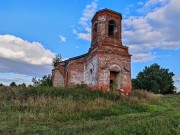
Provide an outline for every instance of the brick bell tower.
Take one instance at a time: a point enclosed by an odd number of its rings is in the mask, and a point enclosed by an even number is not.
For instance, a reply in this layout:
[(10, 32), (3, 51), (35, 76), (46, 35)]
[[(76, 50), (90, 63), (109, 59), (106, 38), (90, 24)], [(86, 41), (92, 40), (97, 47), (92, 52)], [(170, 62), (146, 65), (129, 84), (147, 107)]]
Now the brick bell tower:
[(106, 44), (111, 44), (111, 46), (122, 46), (121, 37), (121, 25), (122, 15), (119, 13), (108, 9), (104, 9), (99, 11), (97, 11), (92, 20), (92, 37), (91, 48), (93, 48), (97, 46), (98, 43), (99, 45), (103, 43)]
[(92, 19), (92, 29), (91, 42), (91, 46), (89, 50), (89, 55), (98, 54), (98, 88), (101, 89), (107, 90), (111, 90), (113, 85), (117, 85), (117, 89), (124, 91), (126, 93), (130, 93), (132, 88), (131, 79), (131, 56), (128, 51), (128, 47), (124, 46), (123, 47), (121, 33), (122, 27), (121, 23), (122, 19), (122, 15), (120, 13), (107, 9), (103, 9), (96, 12), (96, 13)]

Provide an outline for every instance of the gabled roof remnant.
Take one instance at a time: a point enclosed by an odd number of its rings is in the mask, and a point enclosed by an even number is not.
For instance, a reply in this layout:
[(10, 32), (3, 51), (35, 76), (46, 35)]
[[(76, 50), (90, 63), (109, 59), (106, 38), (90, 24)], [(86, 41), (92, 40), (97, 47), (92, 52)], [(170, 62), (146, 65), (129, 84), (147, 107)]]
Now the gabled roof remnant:
[(87, 56), (87, 52), (86, 54), (81, 55), (70, 58), (66, 60), (55, 63), (56, 66), (58, 64), (63, 65), (67, 65), (70, 61), (79, 59)]
[(93, 17), (91, 21), (92, 21), (97, 14), (104, 11), (107, 11), (120, 15), (122, 19), (122, 14), (113, 10), (107, 9), (109, 8), (104, 8), (104, 9), (97, 11)]

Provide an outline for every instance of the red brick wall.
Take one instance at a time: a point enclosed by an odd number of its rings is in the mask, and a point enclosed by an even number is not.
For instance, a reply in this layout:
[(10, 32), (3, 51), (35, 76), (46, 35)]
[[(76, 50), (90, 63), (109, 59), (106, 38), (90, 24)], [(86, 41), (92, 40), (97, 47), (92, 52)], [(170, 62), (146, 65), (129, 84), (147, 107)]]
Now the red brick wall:
[(131, 73), (130, 60), (130, 56), (122, 56), (118, 54), (108, 53), (110, 54), (100, 52), (102, 53), (99, 54), (99, 67), (98, 71), (99, 81), (98, 79), (99, 84), (99, 88), (106, 89), (104, 90), (109, 90), (110, 86), (109, 87), (110, 79), (110, 71), (120, 72), (120, 78), (118, 84), (119, 82), (119, 88), (121, 88), (125, 90), (126, 92), (130, 92), (131, 90)]

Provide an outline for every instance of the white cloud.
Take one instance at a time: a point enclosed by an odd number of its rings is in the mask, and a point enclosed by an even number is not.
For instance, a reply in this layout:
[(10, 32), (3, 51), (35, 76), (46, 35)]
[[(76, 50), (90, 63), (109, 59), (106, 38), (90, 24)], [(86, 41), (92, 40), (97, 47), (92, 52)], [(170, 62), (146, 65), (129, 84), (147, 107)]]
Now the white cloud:
[(83, 11), (82, 17), (81, 17), (79, 22), (80, 26), (83, 30), (80, 32), (75, 29), (73, 29), (73, 34), (75, 34), (79, 40), (80, 39), (81, 39), (90, 41), (91, 39), (91, 23), (90, 21), (95, 13), (97, 9), (97, 6), (98, 0), (92, 0), (92, 2), (90, 4), (86, 5), (85, 9)]
[(145, 12), (145, 13), (156, 10), (158, 6), (159, 7), (162, 7), (167, 4), (170, 0), (148, 0), (144, 3), (142, 2), (138, 2), (138, 5), (143, 5), (143, 7), (142, 8), (137, 10), (139, 12)]
[(91, 33), (78, 33), (77, 36), (78, 34), (78, 39), (82, 39), (90, 41), (91, 39)]
[(62, 61), (68, 60), (70, 58), (63, 58)]
[(33, 42), (31, 43), (18, 37), (16, 37), (12, 35), (0, 35), (0, 58), (4, 58), (13, 60), (20, 61), (31, 64), (36, 65), (50, 65), (53, 57), (54, 57), (54, 55), (50, 50), (46, 50), (41, 44), (37, 42)]
[(149, 45), (150, 44), (129, 44), (128, 47), (129, 45), (130, 53), (135, 54), (141, 53), (144, 52), (149, 52), (154, 49), (154, 47)]
[(165, 36), (166, 40), (172, 41), (176, 41), (180, 42), (180, 23), (177, 22), (180, 22), (180, 17), (179, 15), (180, 11), (179, 4), (180, 6), (180, 1), (178, 0), (171, 0), (168, 4), (161, 8), (153, 12), (148, 13), (147, 15), (147, 19), (151, 20), (152, 26), (153, 24), (154, 29), (156, 29), (161, 32)]
[(155, 30), (153, 30), (153, 28), (145, 17), (129, 17), (129, 18), (123, 21), (124, 26), (125, 30), (124, 32), (123, 30), (124, 41), (127, 43), (139, 44), (142, 43), (151, 43), (159, 41), (160, 38), (162, 38), (162, 34), (159, 32)]
[[(180, 9), (178, 6), (180, 2), (179, 0), (172, 0), (167, 3), (169, 1), (157, 0), (149, 0), (144, 4), (145, 6), (143, 7), (147, 8), (152, 6), (156, 7), (155, 10), (148, 11), (148, 13), (144, 16), (132, 16), (127, 19), (126, 18), (123, 22), (123, 42), (130, 48), (130, 52), (132, 53), (134, 58), (133, 58), (135, 62), (139, 62), (152, 60), (156, 58), (156, 57), (152, 51), (157, 48), (162, 49), (179, 49), (180, 47), (180, 23), (176, 22), (180, 22), (180, 18), (179, 13), (180, 13)], [(144, 57), (138, 57), (142, 55), (142, 54), (148, 56), (147, 54), (151, 55), (149, 59), (141, 59)], [(159, 4), (162, 6), (157, 6)]]
[(52, 58), (55, 57), (55, 54), (51, 52), (51, 51), (44, 48), (43, 45), (37, 42), (29, 42), (18, 37), (11, 35), (7, 35), (9, 34), (5, 35), (0, 35), (0, 73), (9, 73), (9, 72), (21, 74), (25, 74), (35, 76), (41, 76), (50, 73), (52, 61)]
[(158, 47), (162, 49), (170, 50), (179, 49), (180, 47), (180, 42), (178, 41), (166, 41), (158, 43), (157, 42), (157, 47)]
[(153, 54), (149, 53), (140, 53), (142, 54), (138, 53), (140, 54), (134, 54), (132, 58), (134, 59), (131, 59), (135, 62), (143, 62), (150, 61), (155, 60), (153, 59), (157, 57)]
[(60, 41), (62, 42), (66, 42), (66, 38), (62, 35), (59, 35)]
[(174, 82), (176, 89), (177, 87), (177, 92), (180, 92), (180, 75), (176, 75), (174, 76), (174, 80), (175, 84)]
[(87, 22), (92, 18), (97, 8), (97, 1), (92, 0), (94, 1), (90, 2), (92, 3), (87, 5), (86, 6), (83, 12), (83, 15), (80, 19), (79, 23), (84, 26), (87, 27), (88, 26)]
[(78, 33), (76, 29), (73, 29), (72, 33), (78, 36), (76, 37), (79, 39), (81, 39), (89, 41), (91, 40), (91, 33), (87, 31), (86, 33)]

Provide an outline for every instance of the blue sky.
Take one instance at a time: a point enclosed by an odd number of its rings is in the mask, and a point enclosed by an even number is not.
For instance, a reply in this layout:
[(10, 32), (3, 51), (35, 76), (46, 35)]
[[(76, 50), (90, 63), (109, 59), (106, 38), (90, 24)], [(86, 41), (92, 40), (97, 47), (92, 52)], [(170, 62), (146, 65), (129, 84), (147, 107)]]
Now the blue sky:
[(180, 1), (178, 0), (115, 0), (111, 1), (105, 0), (58, 0), (0, 0), (0, 83), (8, 84), (14, 80), (17, 84), (24, 82), (28, 84), (31, 83), (31, 77), (40, 77), (51, 73), (52, 66), (51, 65), (52, 58), (57, 54), (61, 54), (63, 58), (68, 58), (83, 54), (87, 52), (90, 46), (91, 24), (91, 20), (95, 12), (104, 8), (108, 8), (116, 11), (122, 13), (123, 17), (123, 23), (122, 21), (123, 28), (122, 32), (123, 38), (122, 40), (124, 45), (128, 46), (131, 54), (132, 54), (132, 77), (134, 78), (146, 66), (157, 63), (163, 67), (168, 68), (176, 74), (174, 78), (176, 87), (180, 90), (180, 63), (178, 59), (180, 59), (180, 7), (179, 9)]

